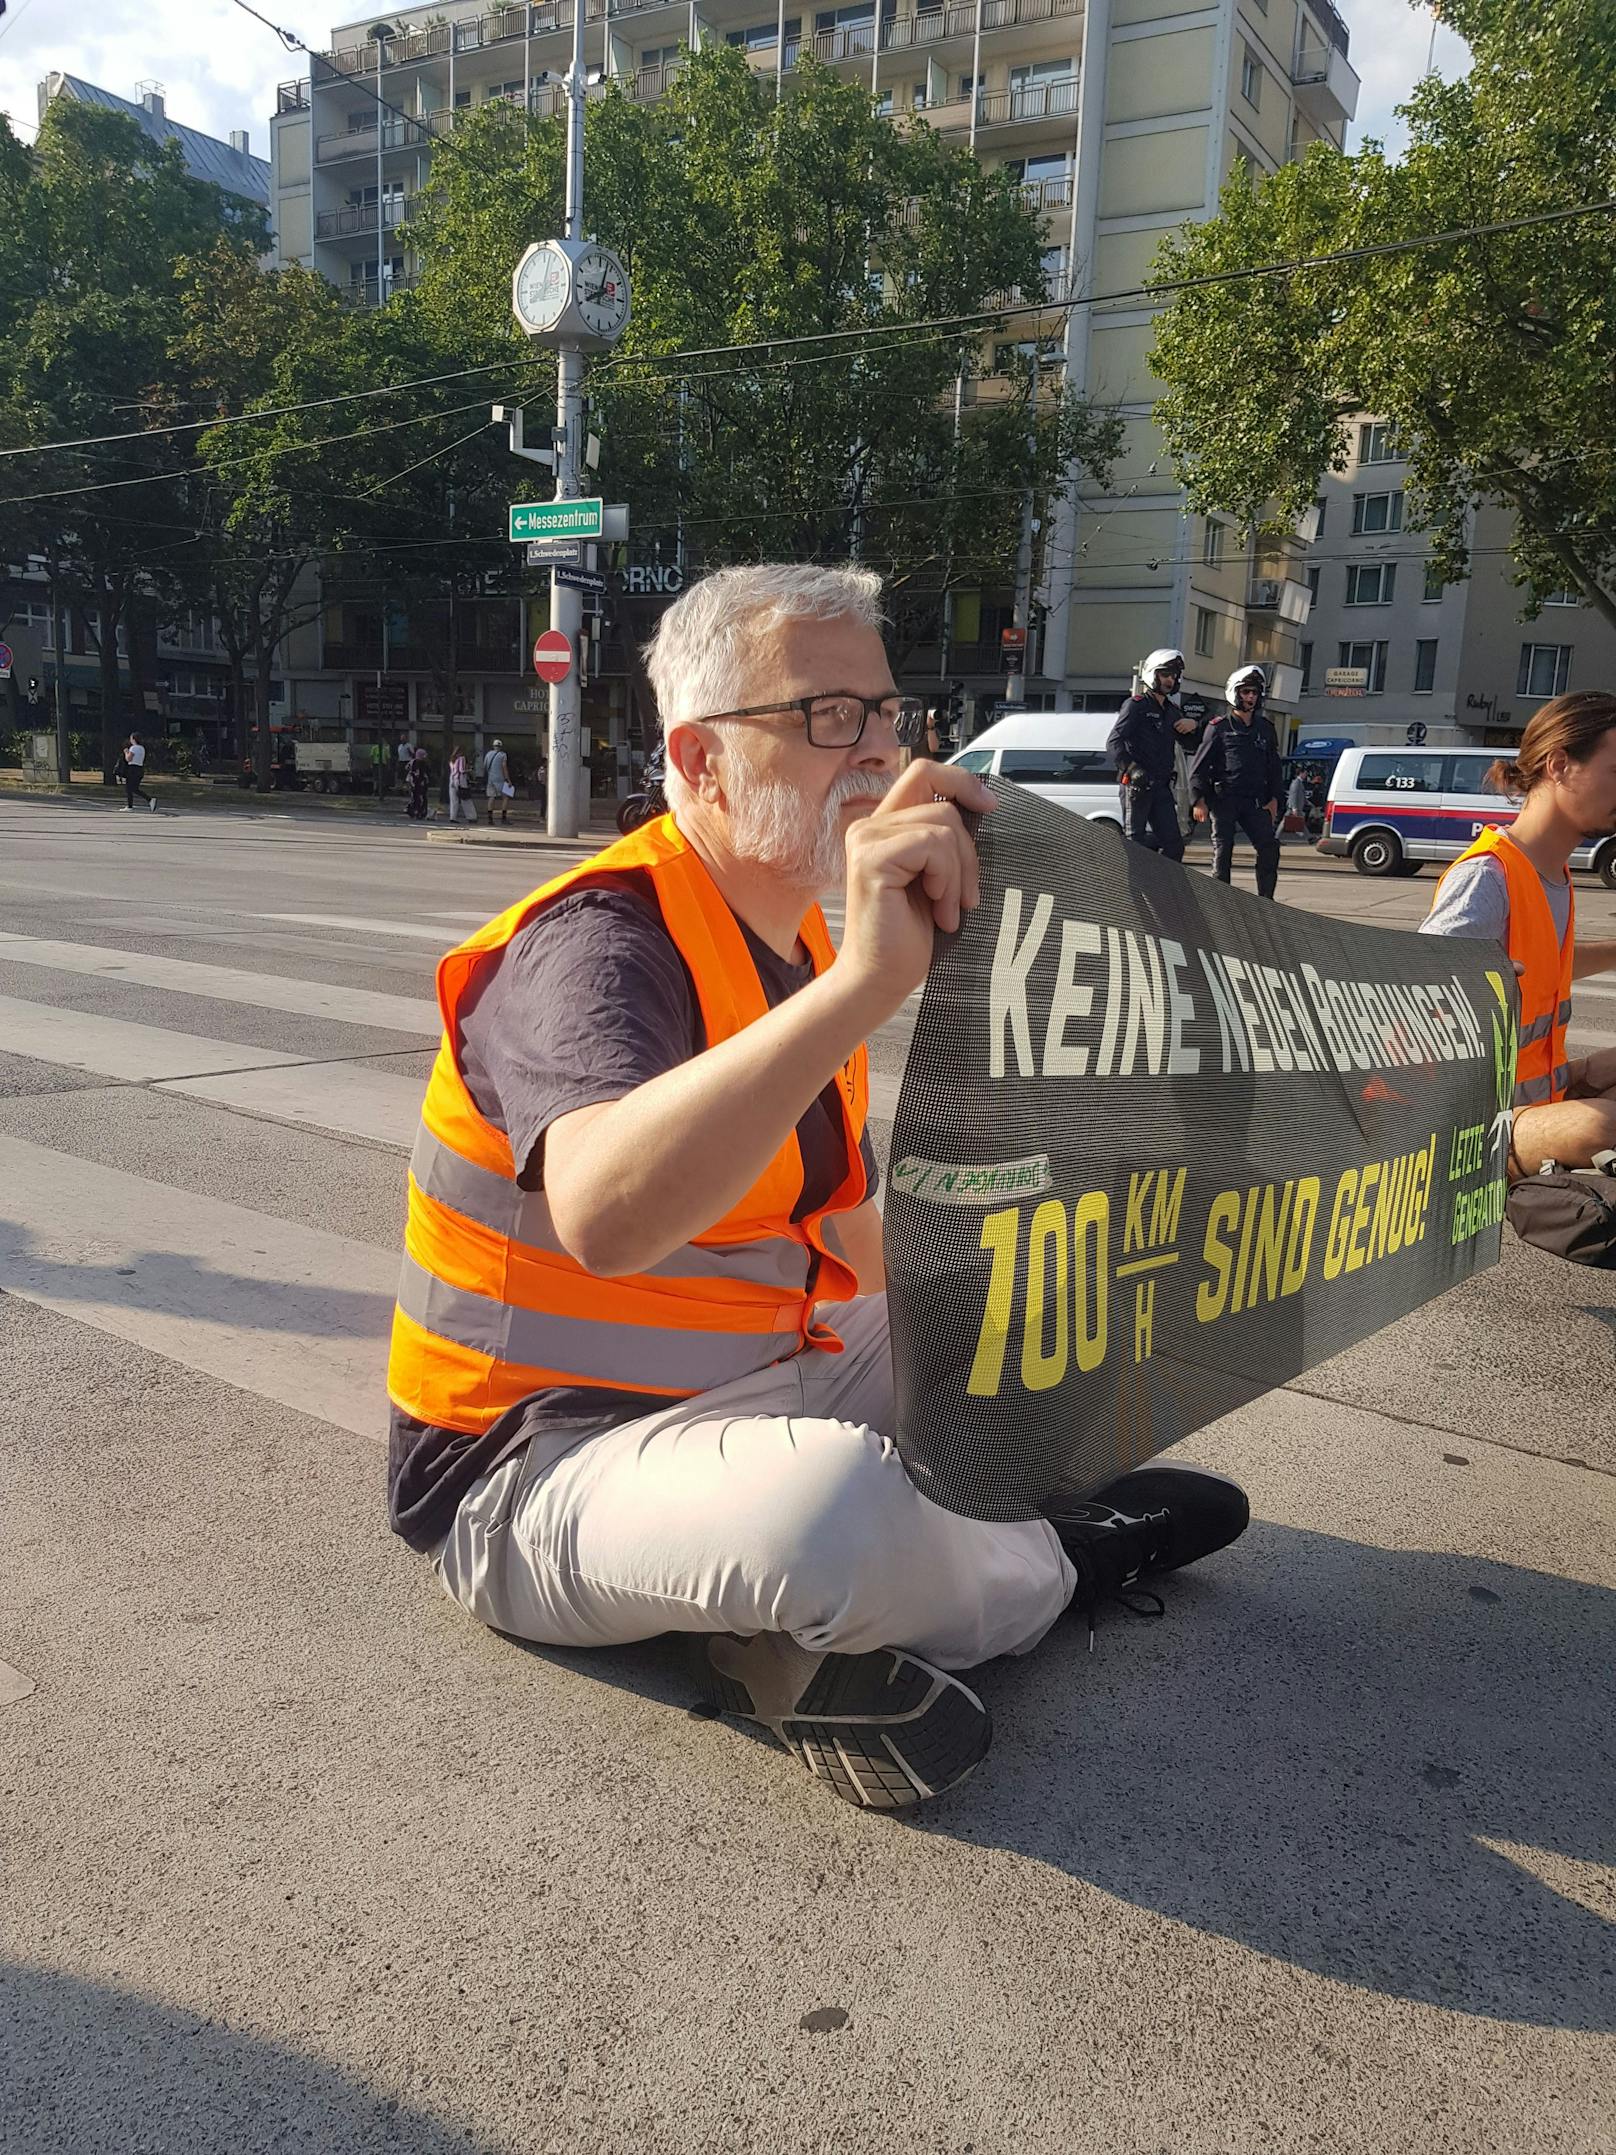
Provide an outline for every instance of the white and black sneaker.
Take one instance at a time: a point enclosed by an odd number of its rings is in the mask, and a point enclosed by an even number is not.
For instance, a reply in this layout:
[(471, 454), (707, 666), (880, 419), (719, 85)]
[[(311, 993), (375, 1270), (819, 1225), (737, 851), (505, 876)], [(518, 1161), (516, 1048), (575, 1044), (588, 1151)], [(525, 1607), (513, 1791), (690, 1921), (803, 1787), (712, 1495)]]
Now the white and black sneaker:
[(764, 1633), (745, 1640), (724, 1636), (711, 1641), (709, 1655), (720, 1710), (762, 1722), (817, 1777), (852, 1805), (880, 1811), (907, 1811), (960, 1785), (979, 1764), (991, 1744), (992, 1722), (985, 1704), (957, 1677), (904, 1650), (886, 1648), (857, 1655), (812, 1652), (784, 1634)]

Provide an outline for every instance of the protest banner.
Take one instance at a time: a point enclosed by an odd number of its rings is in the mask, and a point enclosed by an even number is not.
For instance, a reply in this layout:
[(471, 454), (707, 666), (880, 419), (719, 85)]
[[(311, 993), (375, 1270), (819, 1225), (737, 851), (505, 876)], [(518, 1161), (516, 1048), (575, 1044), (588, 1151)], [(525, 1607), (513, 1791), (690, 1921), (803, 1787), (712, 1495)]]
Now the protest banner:
[(934, 1500), (979, 1519), (1027, 1519), (1054, 1497), (1079, 1494), (1374, 1332), (1498, 1258), (1519, 1012), (1514, 975), (1496, 946), (1357, 926), (1261, 901), (1176, 865), (1014, 787), (995, 783), (998, 805), (978, 829), (983, 899), (957, 936), (940, 942), (923, 996), (898, 1103), (887, 1182), (885, 1244), (898, 1399), (897, 1445), (913, 1480)]

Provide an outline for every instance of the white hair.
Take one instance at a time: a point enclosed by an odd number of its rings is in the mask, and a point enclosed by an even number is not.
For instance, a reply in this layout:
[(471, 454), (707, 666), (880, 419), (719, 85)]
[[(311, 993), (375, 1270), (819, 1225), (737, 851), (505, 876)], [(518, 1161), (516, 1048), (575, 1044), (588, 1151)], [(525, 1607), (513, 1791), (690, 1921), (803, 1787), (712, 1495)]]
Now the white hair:
[[(743, 699), (742, 678), (757, 645), (780, 621), (808, 619), (825, 621), (848, 619), (878, 632), (882, 625), (881, 580), (874, 572), (853, 566), (762, 564), (723, 568), (703, 577), (666, 609), (645, 652), (646, 669), (661, 718), (664, 740), (674, 725), (730, 709)], [(676, 805), (685, 794), (680, 774), (670, 768), (665, 790)]]

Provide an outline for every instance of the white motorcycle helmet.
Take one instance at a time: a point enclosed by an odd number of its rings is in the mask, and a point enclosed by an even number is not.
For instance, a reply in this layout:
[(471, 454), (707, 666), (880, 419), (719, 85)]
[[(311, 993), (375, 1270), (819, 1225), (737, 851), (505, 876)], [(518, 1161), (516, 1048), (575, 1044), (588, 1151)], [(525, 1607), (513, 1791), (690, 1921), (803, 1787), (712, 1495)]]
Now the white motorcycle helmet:
[(1252, 664), (1239, 669), (1230, 676), (1226, 684), (1226, 697), (1230, 709), (1235, 709), (1237, 692), (1242, 687), (1251, 686), (1257, 689), (1259, 707), (1265, 698), (1267, 682), (1264, 669), (1260, 665)]
[(1147, 692), (1153, 690), (1157, 672), (1175, 667), (1182, 674), (1186, 663), (1185, 656), (1179, 649), (1161, 648), (1151, 652), (1138, 668), (1138, 676)]

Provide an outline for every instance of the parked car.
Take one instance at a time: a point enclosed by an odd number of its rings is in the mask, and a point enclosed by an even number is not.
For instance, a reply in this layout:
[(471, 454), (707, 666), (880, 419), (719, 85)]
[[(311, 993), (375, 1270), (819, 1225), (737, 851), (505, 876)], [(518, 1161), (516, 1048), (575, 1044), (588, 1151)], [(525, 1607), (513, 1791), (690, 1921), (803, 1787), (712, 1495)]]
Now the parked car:
[[(1115, 720), (1112, 713), (1026, 712), (999, 719), (950, 760), (976, 773), (1006, 778), (1079, 815), (1123, 829), (1123, 810), (1116, 770), (1106, 743)], [(1193, 833), (1187, 759), (1180, 748), (1176, 752), (1179, 821), (1186, 838)]]
[[(1485, 827), (1508, 827), (1518, 814), (1518, 804), (1484, 787), (1485, 774), (1497, 755), (1494, 750), (1353, 748), (1343, 753), (1332, 774), (1320, 851), (1350, 856), (1357, 871), (1369, 876), (1412, 876), (1428, 861), (1449, 862), (1463, 853)], [(1571, 866), (1597, 873), (1608, 887), (1616, 888), (1616, 836), (1596, 833), (1572, 854)]]

